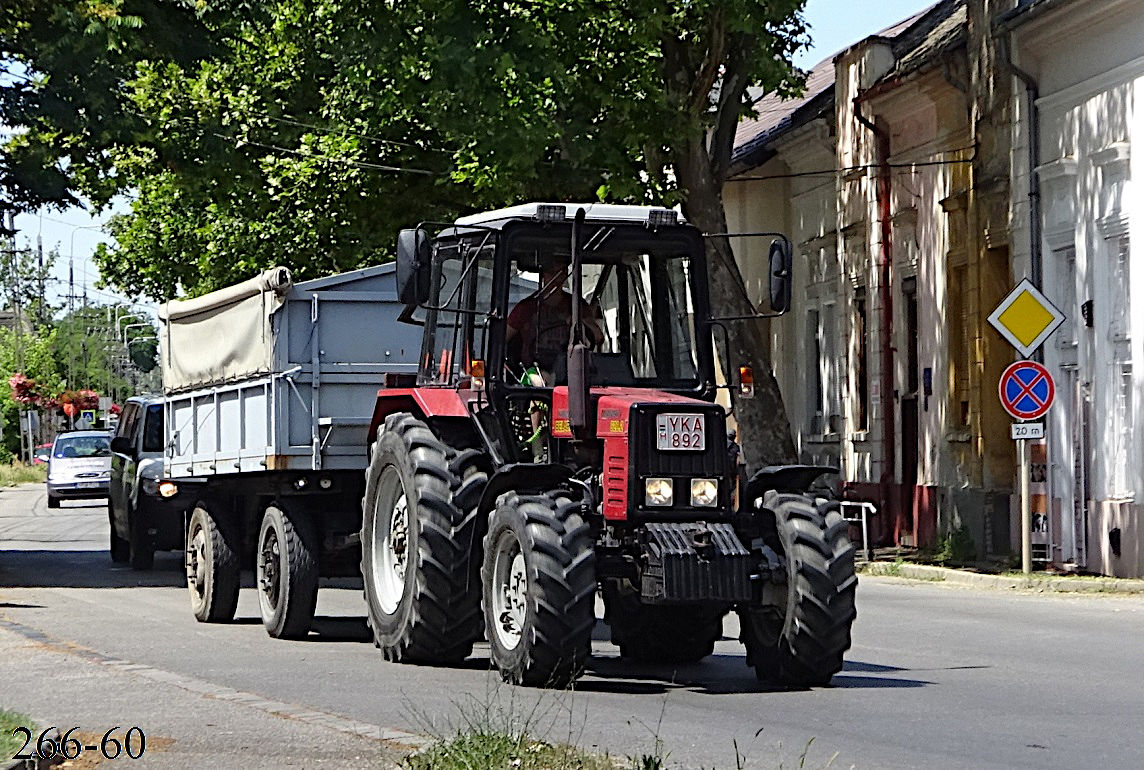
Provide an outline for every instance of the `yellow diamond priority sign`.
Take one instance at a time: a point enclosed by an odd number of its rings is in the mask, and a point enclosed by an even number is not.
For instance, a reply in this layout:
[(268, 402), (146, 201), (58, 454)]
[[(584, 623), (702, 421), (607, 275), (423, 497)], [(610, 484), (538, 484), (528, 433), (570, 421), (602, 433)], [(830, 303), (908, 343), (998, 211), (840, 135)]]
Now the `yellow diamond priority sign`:
[(1018, 350), (1023, 357), (1029, 357), (1064, 321), (1067, 317), (1058, 309), (1026, 278), (1020, 283), (989, 316), (988, 320), (1010, 344)]

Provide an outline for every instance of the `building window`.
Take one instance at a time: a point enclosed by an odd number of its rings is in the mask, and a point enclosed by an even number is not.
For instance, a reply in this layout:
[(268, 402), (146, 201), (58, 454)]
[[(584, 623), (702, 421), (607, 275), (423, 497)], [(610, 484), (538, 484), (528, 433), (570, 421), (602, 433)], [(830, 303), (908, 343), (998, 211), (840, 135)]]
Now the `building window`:
[(806, 396), (806, 428), (808, 433), (814, 435), (833, 434), (839, 431), (841, 422), (838, 393), (838, 372), (836, 342), (835, 308), (833, 304), (824, 304), (819, 307), (808, 308), (806, 319)]
[(855, 426), (858, 431), (869, 431), (870, 394), (869, 389), (868, 348), (869, 348), (868, 333), (867, 300), (865, 286), (855, 290), (854, 330), (857, 344), (856, 359), (856, 422)]
[[(1076, 348), (1078, 343), (1076, 318), (1080, 312), (1077, 302), (1077, 292), (1076, 287), (1077, 275), (1076, 252), (1075, 247), (1068, 247), (1054, 252), (1055, 261), (1057, 266), (1056, 295), (1055, 299), (1059, 307), (1065, 315), (1065, 319), (1056, 333), (1058, 347), (1064, 350)], [(1065, 356), (1069, 363), (1075, 363), (1075, 353), (1071, 356)]]
[(950, 266), (947, 288), (948, 300), (947, 320), (949, 333), (950, 422), (953, 429), (960, 430), (968, 427), (970, 423), (970, 385), (971, 351), (969, 328), (970, 323), (967, 298), (967, 267), (963, 265)]
[(1133, 425), (1133, 384), (1129, 324), (1129, 238), (1122, 237), (1113, 242), (1112, 263), (1110, 273), (1112, 284), (1110, 288), (1111, 310), (1109, 334), (1112, 340), (1113, 359), (1111, 369), (1113, 380), (1111, 389), (1112, 405), (1112, 438), (1114, 445), (1111, 457), (1110, 496), (1117, 499), (1131, 499), (1134, 495), (1135, 447)]

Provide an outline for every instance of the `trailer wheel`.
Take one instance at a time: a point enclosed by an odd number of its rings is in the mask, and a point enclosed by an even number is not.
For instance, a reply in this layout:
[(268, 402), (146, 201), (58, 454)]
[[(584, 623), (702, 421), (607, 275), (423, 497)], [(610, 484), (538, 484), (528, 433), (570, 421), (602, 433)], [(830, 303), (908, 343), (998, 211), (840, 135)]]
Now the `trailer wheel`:
[(143, 524), (140, 520), (138, 510), (127, 503), (128, 523), (128, 538), (129, 562), (132, 569), (139, 571), (151, 570), (154, 565), (155, 548), (146, 532)]
[(621, 656), (636, 661), (651, 663), (687, 664), (695, 663), (712, 654), (715, 642), (722, 638), (723, 627), (722, 620), (728, 609), (727, 605), (719, 604), (684, 605), (650, 605), (641, 602), (638, 592), (626, 581), (618, 586), (615, 581), (609, 581), (604, 585), (605, 621), (610, 625), (612, 642), (620, 648)]
[(239, 591), (239, 568), (237, 552), (237, 537), (200, 502), (194, 509), (189, 522), (185, 562), (192, 610), (199, 622), (225, 622), (232, 619), (236, 611)]
[(592, 631), (595, 623), (594, 600), (596, 583), (593, 542), (588, 523), (583, 519), (579, 502), (559, 491), (540, 495), (504, 494), (492, 515), (485, 541), (482, 575), (484, 618), (492, 659), (506, 682), (561, 688), (580, 675), (589, 656)]
[(108, 507), (108, 513), (110, 534), (109, 539), (109, 551), (112, 562), (117, 563), (122, 563), (127, 561), (129, 557), (129, 546), (128, 541), (118, 535), (113, 511), (109, 500)]
[(831, 512), (823, 516), (810, 500), (798, 495), (782, 494), (769, 499), (768, 506), (775, 516), (775, 531), (767, 543), (786, 559), (785, 595), (769, 605), (739, 607), (741, 638), (746, 647), (748, 665), (754, 666), (759, 680), (797, 687), (824, 686), (843, 668), (843, 655), (851, 644), (851, 626), (856, 616), (855, 597), (857, 582), (854, 567), (854, 547), (849, 539), (847, 525), (838, 512)]
[(260, 610), (264, 626), (271, 637), (289, 639), (306, 637), (312, 624), (317, 596), (319, 574), (316, 541), (313, 524), (307, 512), (296, 510), (286, 510), (276, 504), (266, 507), (261, 524), (256, 555), (256, 582), (258, 589)]
[(481, 634), (479, 581), (473, 554), (478, 540), (476, 507), (487, 476), (481, 469), (479, 453), (456, 453), (437, 438), (424, 422), (405, 412), (388, 416), (373, 446), (363, 502), (362, 555), (361, 569), (370, 627), (387, 660), (429, 663), (452, 663), (464, 660)]

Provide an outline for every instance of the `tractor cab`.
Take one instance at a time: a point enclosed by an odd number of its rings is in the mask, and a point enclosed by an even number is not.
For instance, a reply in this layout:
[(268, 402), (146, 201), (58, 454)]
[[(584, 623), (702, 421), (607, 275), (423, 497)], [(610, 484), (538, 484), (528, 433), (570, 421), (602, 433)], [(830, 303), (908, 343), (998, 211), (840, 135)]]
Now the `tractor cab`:
[[(577, 225), (570, 205), (532, 204), (463, 218), (431, 235), (423, 229), (404, 236), (413, 249), (398, 258), (417, 267), (399, 271), (399, 279), (408, 278), (405, 297), (420, 302), (404, 319), (425, 325), (417, 386), (456, 388), (489, 439), (495, 454), (502, 462), (576, 462), (569, 449), (552, 441), (569, 436), (568, 389), (586, 389), (591, 427), (599, 420), (593, 409), (605, 391), (643, 392), (653, 401), (657, 392), (711, 402), (715, 392), (714, 357), (706, 322), (709, 312), (704, 245), (700, 234), (669, 210), (630, 206), (588, 205), (583, 221)], [(571, 363), (568, 351), (576, 330), (587, 354)], [(601, 438), (587, 430), (578, 432), (578, 439)], [(577, 255), (573, 257), (573, 230), (577, 229)]]

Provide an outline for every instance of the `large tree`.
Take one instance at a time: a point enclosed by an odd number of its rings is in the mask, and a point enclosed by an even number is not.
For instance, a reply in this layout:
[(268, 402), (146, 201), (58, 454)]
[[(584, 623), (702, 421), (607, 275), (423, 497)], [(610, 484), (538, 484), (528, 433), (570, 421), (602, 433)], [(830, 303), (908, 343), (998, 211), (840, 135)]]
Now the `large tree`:
[[(4, 151), (10, 167), (46, 167), (46, 177), (103, 202), (120, 190), (134, 195), (133, 210), (112, 225), (117, 244), (100, 255), (102, 273), (118, 288), (163, 299), (178, 290), (201, 293), (278, 262), (306, 277), (383, 259), (398, 226), (531, 198), (680, 203), (687, 218), (708, 234), (727, 231), (721, 193), (729, 168), (735, 127), (751, 106), (750, 93), (795, 90), (800, 83), (789, 58), (804, 37), (800, 0), (680, 0), (603, 3), (592, 0), (234, 0), (196, 5), (158, 0), (17, 0), (0, 18), (0, 56), (20, 63), (27, 75), (21, 86), (9, 85), (3, 104), (18, 104), (17, 122), (37, 129)], [(749, 321), (733, 327), (729, 357), (760, 372), (756, 401), (736, 405), (748, 459), (753, 464), (792, 457), (790, 433), (770, 367), (766, 326)], [(743, 315), (753, 311), (726, 238), (710, 240), (712, 302), (724, 314)], [(57, 87), (69, 40), (78, 40), (84, 65), (99, 71), (91, 94), (72, 76), (68, 90)], [(55, 27), (37, 37), (16, 16), (46, 15)], [(54, 115), (42, 97), (49, 91), (62, 118)], [(167, 38), (181, 26), (188, 45)], [(24, 187), (21, 201), (37, 195)]]

